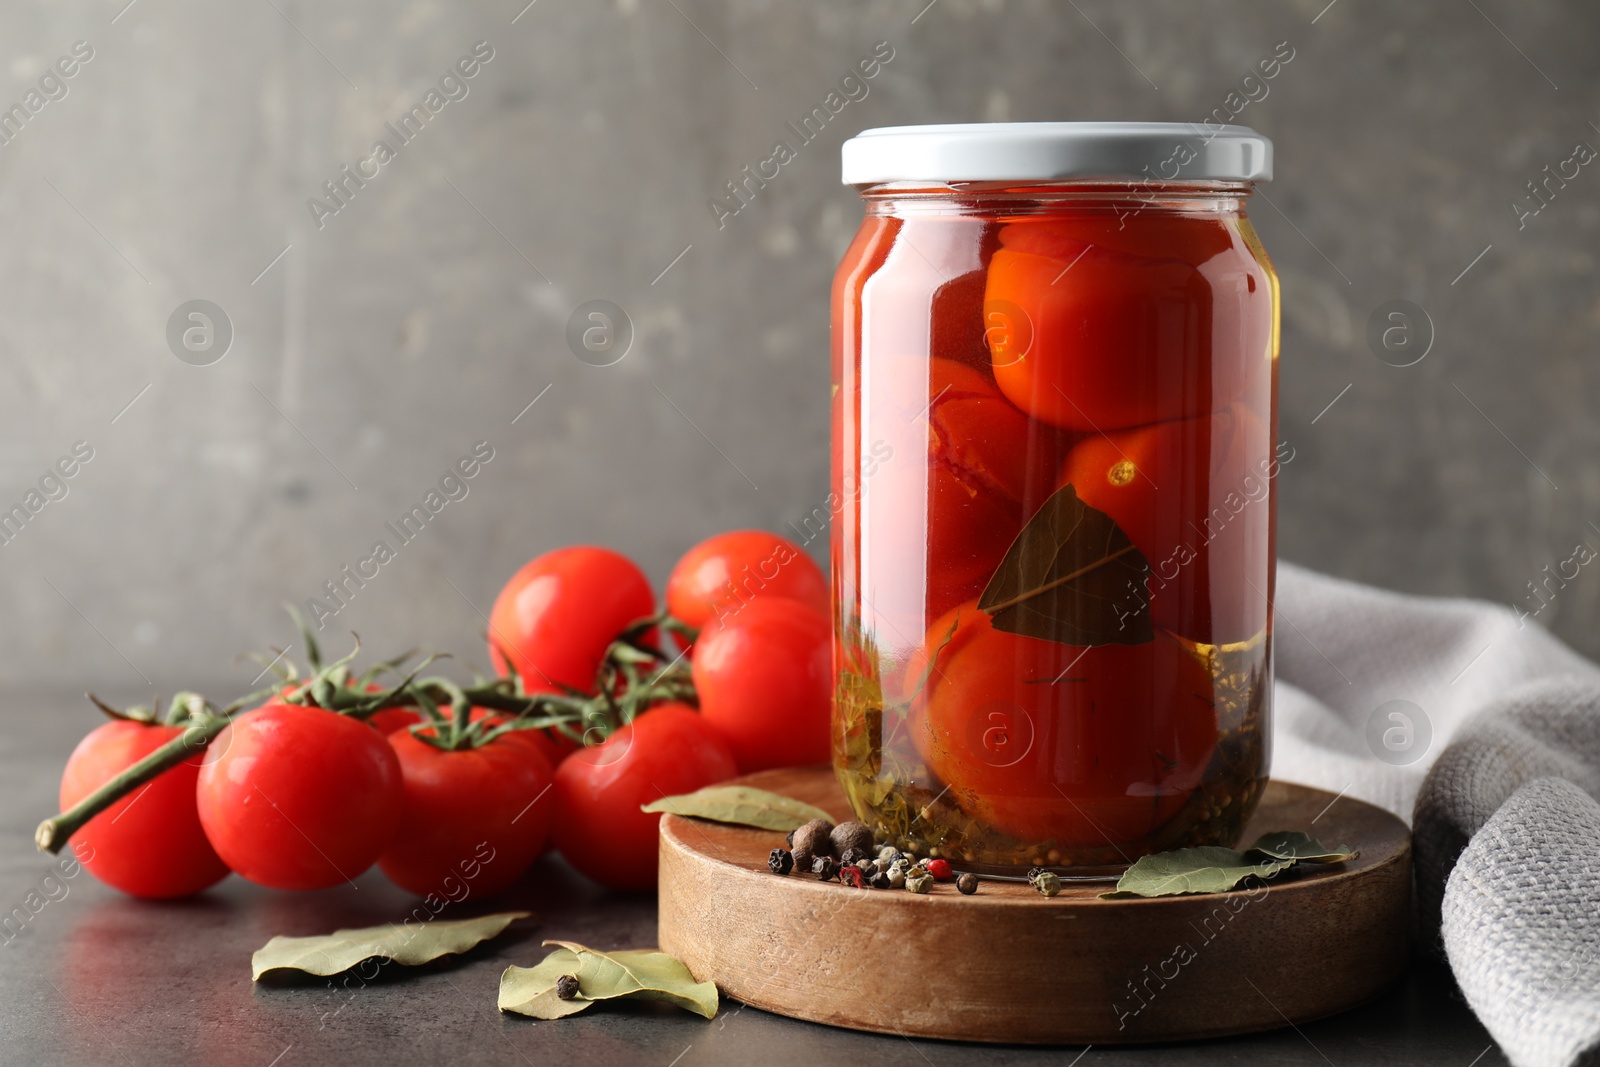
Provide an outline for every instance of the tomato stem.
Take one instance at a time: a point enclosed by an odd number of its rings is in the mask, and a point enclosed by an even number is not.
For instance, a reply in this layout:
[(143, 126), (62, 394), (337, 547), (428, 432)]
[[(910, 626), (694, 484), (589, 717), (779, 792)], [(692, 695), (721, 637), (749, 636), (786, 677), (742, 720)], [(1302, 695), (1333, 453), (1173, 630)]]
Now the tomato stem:
[(210, 716), (188, 726), (182, 733), (112, 778), (67, 811), (42, 821), (35, 833), (36, 844), (41, 851), (57, 853), (73, 835), (95, 816), (124, 796), (201, 751), (228, 725), (231, 719), (223, 716)]

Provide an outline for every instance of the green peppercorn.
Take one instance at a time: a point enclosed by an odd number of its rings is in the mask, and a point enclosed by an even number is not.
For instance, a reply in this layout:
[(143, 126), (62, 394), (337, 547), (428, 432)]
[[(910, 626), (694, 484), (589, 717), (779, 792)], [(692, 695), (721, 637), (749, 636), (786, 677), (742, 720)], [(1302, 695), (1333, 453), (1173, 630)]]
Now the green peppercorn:
[(964, 895), (971, 895), (977, 892), (979, 880), (975, 874), (967, 872), (956, 877), (956, 886), (959, 892)]
[(1047, 897), (1053, 897), (1061, 891), (1062, 883), (1057, 875), (1049, 871), (1043, 871), (1036, 877), (1032, 879), (1032, 884), (1037, 891)]
[(914, 868), (911, 873), (907, 874), (904, 880), (904, 887), (914, 893), (925, 894), (930, 892), (934, 883), (933, 876), (920, 868)]

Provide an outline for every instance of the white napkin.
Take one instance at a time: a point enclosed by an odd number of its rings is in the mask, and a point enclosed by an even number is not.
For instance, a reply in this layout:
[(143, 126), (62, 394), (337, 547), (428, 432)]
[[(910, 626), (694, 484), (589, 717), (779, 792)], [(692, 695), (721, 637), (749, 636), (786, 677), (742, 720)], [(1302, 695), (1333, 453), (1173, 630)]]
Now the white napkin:
[(1522, 1067), (1600, 1063), (1600, 802), (1600, 668), (1573, 652), (1534, 622), (1506, 607), (1473, 600), (1404, 596), (1334, 579), (1286, 563), (1279, 565), (1276, 616), (1277, 673), (1273, 775), (1378, 804), (1412, 822), (1423, 945), (1443, 946), (1464, 996), (1513, 1064)]

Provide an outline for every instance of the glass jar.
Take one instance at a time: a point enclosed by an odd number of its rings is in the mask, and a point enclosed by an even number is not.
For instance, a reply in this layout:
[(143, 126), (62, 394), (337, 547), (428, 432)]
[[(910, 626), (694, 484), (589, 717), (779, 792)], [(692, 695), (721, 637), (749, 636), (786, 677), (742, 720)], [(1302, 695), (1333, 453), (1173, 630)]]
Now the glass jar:
[(1272, 666), (1279, 282), (1244, 210), (1254, 182), (1270, 179), (1271, 142), (1241, 126), (1043, 122), (872, 129), (844, 144), (844, 179), (864, 196), (866, 216), (836, 275), (833, 292), (832, 573), (836, 624), (833, 762), (855, 813), (887, 840), (993, 874), (1046, 865), (1082, 873), (1115, 869), (1150, 851), (1235, 842), (1267, 782)]

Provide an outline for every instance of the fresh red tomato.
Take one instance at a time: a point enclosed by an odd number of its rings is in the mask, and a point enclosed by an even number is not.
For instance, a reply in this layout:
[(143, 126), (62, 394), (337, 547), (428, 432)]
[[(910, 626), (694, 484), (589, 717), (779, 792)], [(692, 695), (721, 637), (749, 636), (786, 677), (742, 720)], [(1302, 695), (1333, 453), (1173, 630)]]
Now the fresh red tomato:
[(553, 829), (554, 844), (575, 868), (596, 881), (614, 888), (637, 891), (653, 891), (657, 881), (660, 813), (644, 813), (639, 808), (661, 797), (686, 794), (736, 775), (738, 767), (727, 745), (693, 708), (673, 703), (650, 709), (600, 744), (574, 753), (555, 772), (556, 819)]
[(1033, 418), (1078, 431), (1105, 431), (1202, 414), (1231, 404), (1271, 359), (1272, 304), (1267, 270), (1253, 255), (1237, 225), (1148, 209), (1123, 216), (1048, 217), (1006, 225), (989, 269), (984, 309), (994, 373), (1002, 392)]
[[(195, 806), (195, 785), (202, 757), (198, 754), (168, 770), (99, 813), (72, 837), (72, 847), (85, 867), (106, 884), (135, 896), (149, 898), (179, 897), (202, 891), (230, 873), (205, 836)], [(119, 720), (102, 724), (80, 741), (67, 762), (58, 792), (62, 811), (69, 809), (118, 774), (183, 732), (180, 727)]]
[(500, 650), (511, 657), (528, 692), (592, 691), (606, 648), (631, 624), (655, 614), (654, 598), (647, 578), (631, 560), (609, 549), (592, 546), (571, 546), (540, 555), (520, 569), (499, 593), (490, 615), (490, 657), (502, 676), (511, 670)]
[(322, 709), (272, 703), (240, 716), (212, 742), (198, 776), (197, 795), (200, 821), (211, 844), (230, 867), (252, 882), (278, 889), (320, 889), (350, 881), (370, 867), (389, 843), (398, 825), (403, 794), (399, 764), (387, 739), (360, 721)]
[(929, 629), (928, 649), (938, 649), (935, 671), (925, 671), (927, 651), (906, 671), (910, 679), (928, 675), (923, 691), (913, 697), (913, 734), (930, 769), (967, 813), (994, 829), (1027, 842), (1077, 849), (1137, 843), (1172, 817), (1200, 782), (1218, 737), (1210, 676), (1195, 656), (1164, 632), (1145, 644), (1078, 647), (997, 631), (973, 602), (962, 606)]
[(829, 760), (829, 730), (833, 685), (831, 624), (823, 614), (795, 601), (755, 600), (721, 626), (700, 638), (693, 666), (693, 677), (703, 719), (729, 744), (743, 773), (775, 767), (825, 763)]
[(1268, 496), (1273, 466), (1269, 436), (1265, 424), (1237, 403), (1224, 412), (1085, 438), (1068, 454), (1059, 483), (1073, 485), (1081, 501), (1110, 515), (1145, 556), (1152, 568), (1144, 590), (1130, 590), (1132, 601), (1147, 595), (1154, 624), (1200, 643), (1220, 644), (1248, 640), (1263, 630), (1267, 620), (1267, 593), (1272, 571), (1269, 543), (1271, 520)]
[(735, 615), (758, 596), (795, 600), (826, 614), (829, 609), (829, 586), (821, 570), (805, 551), (784, 537), (764, 531), (747, 530), (718, 534), (691, 548), (675, 565), (667, 584), (667, 608), (671, 615), (698, 630)]
[[(554, 799), (546, 795), (554, 776), (549, 762), (537, 748), (509, 733), (476, 748), (445, 752), (407, 731), (390, 737), (402, 776), (402, 829), (379, 858), (379, 866), (390, 880), (412, 893), (455, 901), (497, 893), (514, 883), (544, 850), (553, 817)], [(419, 732), (433, 736), (434, 726)]]
[(1057, 430), (1031, 421), (1002, 396), (986, 374), (946, 359), (885, 363), (887, 372), (906, 374), (906, 382), (886, 385), (878, 395), (892, 398), (883, 411), (863, 420), (862, 436), (886, 441), (890, 457), (859, 483), (862, 531), (872, 531), (862, 544), (861, 592), (866, 602), (908, 646), (916, 641), (929, 621), (981, 592), (1025, 521), (1052, 492), (1065, 441)]

